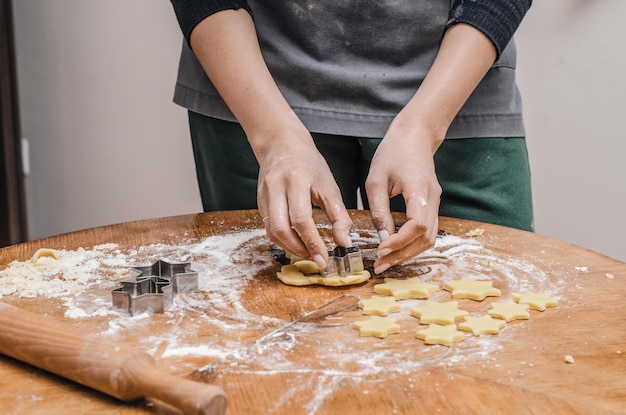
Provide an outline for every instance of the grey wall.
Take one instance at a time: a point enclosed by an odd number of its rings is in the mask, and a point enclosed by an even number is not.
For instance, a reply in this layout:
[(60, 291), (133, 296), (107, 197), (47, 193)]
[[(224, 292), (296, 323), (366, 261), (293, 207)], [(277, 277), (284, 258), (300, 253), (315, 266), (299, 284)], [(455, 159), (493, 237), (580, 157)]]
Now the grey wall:
[(623, 120), (626, 113), (626, 55), (622, 17), (626, 12), (626, 2), (619, 0), (552, 0), (535, 2), (518, 33), (519, 61), (519, 84), (523, 92), (529, 147), (533, 172), (537, 232), (589, 248), (626, 261), (626, 134)]
[[(27, 182), (31, 238), (37, 238), (78, 229), (145, 218), (201, 211), (184, 111), (171, 103), (181, 37), (169, 2), (150, 0), (15, 0), (14, 4), (23, 136), (29, 139), (31, 172)], [(519, 81), (524, 98), (533, 178), (537, 232), (626, 260), (626, 228), (623, 217), (626, 207), (625, 134), (619, 129), (626, 106), (623, 96), (626, 91), (623, 69), (626, 59), (620, 16), (626, 13), (626, 2), (615, 0), (552, 0), (535, 2), (518, 33)]]
[(182, 39), (169, 1), (139, 0), (20, 0), (13, 2), (17, 44), (18, 69), (23, 135), (29, 140), (31, 173), (27, 179), (27, 198), (31, 238), (37, 238), (88, 227), (146, 218), (196, 212), (201, 210), (186, 122), (186, 112), (171, 102), (179, 49)]

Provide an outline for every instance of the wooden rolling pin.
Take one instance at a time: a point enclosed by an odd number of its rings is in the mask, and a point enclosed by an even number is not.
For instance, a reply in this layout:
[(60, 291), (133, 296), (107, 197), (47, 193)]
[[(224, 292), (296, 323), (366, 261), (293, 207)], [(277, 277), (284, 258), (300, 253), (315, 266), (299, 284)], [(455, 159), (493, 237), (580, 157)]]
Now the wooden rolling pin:
[(43, 317), (0, 302), (0, 353), (14, 358), (99, 391), (124, 401), (129, 401), (144, 397), (155, 398), (189, 414), (220, 415), (225, 414), (227, 403), (226, 396), (220, 387), (192, 381), (168, 374), (158, 369), (153, 358), (146, 353), (125, 345), (115, 343), (89, 334), (81, 333), (71, 326), (54, 319)]

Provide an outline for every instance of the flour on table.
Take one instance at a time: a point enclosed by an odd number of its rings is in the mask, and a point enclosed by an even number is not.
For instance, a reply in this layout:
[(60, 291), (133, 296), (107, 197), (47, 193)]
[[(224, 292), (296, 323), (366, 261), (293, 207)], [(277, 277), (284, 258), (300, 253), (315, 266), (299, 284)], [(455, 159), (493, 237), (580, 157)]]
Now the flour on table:
[[(141, 340), (140, 346), (166, 362), (186, 356), (203, 359), (223, 370), (269, 374), (285, 371), (311, 374), (311, 368), (290, 358), (301, 343), (315, 339), (316, 346), (311, 352), (315, 361), (315, 375), (307, 378), (309, 383), (292, 386), (283, 398), (287, 401), (296, 389), (314, 391), (310, 407), (314, 409), (320, 406), (342, 376), (356, 378), (383, 373), (417, 373), (434, 365), (445, 367), (479, 359), (487, 364), (496, 364), (503, 342), (498, 339), (510, 339), (509, 335), (523, 333), (518, 325), (495, 336), (468, 336), (454, 347), (408, 347), (400, 353), (385, 347), (386, 340), (361, 337), (340, 315), (323, 328), (325, 336), (319, 336), (320, 328), (314, 324), (299, 324), (289, 338), (277, 339), (277, 347), (258, 348), (250, 344), (219, 338), (220, 333), (258, 330), (261, 336), (264, 328), (279, 327), (290, 322), (273, 317), (256, 314), (244, 303), (243, 290), (253, 286), (261, 270), (277, 266), (267, 249), (268, 245), (264, 229), (238, 231), (181, 242), (175, 245), (157, 244), (129, 248), (110, 243), (88, 249), (56, 250), (57, 259), (42, 255), (35, 261), (13, 262), (0, 272), (0, 295), (58, 298), (66, 309), (66, 317), (83, 319), (107, 315), (109, 328), (100, 334), (104, 337), (114, 337), (144, 327), (149, 327), (156, 317), (146, 313), (132, 317), (112, 310), (110, 290), (118, 287), (129, 267), (143, 265), (160, 260), (191, 262), (191, 268), (198, 272), (200, 292), (178, 295), (160, 318), (167, 322), (169, 328), (157, 336), (147, 336)], [(516, 254), (497, 253), (484, 246), (483, 238), (467, 238), (451, 235), (437, 237), (435, 246), (418, 256), (403, 263), (403, 270), (419, 276), (424, 284), (439, 284), (464, 278), (493, 281), (494, 286), (506, 287), (509, 292), (539, 291), (559, 295), (565, 282), (548, 276), (545, 271)], [(214, 330), (210, 343), (198, 344), (196, 334), (178, 330), (177, 322), (194, 320), (189, 329)], [(407, 321), (418, 322), (407, 310), (425, 302), (417, 299), (401, 300), (403, 311), (394, 314), (400, 324), (408, 328)], [(379, 242), (375, 231), (351, 232), (351, 238), (357, 246), (374, 246)], [(355, 336), (334, 336), (335, 330), (343, 328)], [(441, 291), (433, 294), (440, 297), (451, 294)]]

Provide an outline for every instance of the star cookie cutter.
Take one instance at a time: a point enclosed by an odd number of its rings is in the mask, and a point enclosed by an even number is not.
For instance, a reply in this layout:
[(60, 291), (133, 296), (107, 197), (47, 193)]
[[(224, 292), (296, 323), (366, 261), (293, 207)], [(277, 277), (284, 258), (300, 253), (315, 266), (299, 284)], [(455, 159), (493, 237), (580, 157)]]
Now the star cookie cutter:
[(177, 263), (171, 263), (163, 260), (159, 260), (151, 265), (134, 267), (130, 269), (131, 276), (129, 280), (121, 281), (119, 288), (112, 290), (112, 304), (114, 309), (124, 309), (132, 316), (147, 311), (163, 314), (165, 306), (171, 304), (175, 295), (181, 293), (193, 292), (198, 290), (198, 273), (190, 269), (191, 265), (189, 262)]

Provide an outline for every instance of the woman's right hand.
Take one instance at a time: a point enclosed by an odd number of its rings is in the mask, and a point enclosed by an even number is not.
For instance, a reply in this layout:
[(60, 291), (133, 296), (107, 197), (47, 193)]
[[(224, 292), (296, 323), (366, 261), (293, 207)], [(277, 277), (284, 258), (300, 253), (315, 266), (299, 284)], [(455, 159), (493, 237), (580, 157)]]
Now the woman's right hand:
[(352, 224), (333, 176), (327, 164), (315, 146), (310, 134), (286, 102), (268, 70), (261, 53), (252, 18), (244, 9), (220, 11), (202, 20), (191, 33), (191, 47), (211, 80), (243, 128), (260, 166), (257, 201), (259, 209), (263, 217), (268, 237), (286, 250), (301, 257), (313, 259), (320, 268), (324, 268), (328, 259), (328, 249), (320, 236), (312, 216), (312, 204), (319, 206), (326, 214), (331, 223), (336, 244), (344, 246), (348, 245), (348, 233)]
[(257, 157), (260, 165), (257, 201), (269, 239), (288, 251), (300, 257), (313, 259), (320, 268), (324, 268), (328, 260), (328, 248), (321, 238), (313, 218), (312, 204), (320, 207), (325, 213), (332, 225), (335, 243), (342, 246), (349, 246), (348, 236), (352, 222), (343, 202), (338, 186), (325, 160), (316, 148), (308, 131), (302, 125), (301, 128), (285, 133), (282, 137), (268, 140), (271, 144), (264, 147)]

